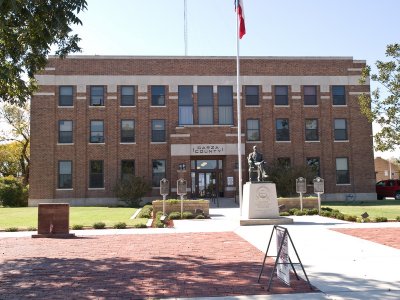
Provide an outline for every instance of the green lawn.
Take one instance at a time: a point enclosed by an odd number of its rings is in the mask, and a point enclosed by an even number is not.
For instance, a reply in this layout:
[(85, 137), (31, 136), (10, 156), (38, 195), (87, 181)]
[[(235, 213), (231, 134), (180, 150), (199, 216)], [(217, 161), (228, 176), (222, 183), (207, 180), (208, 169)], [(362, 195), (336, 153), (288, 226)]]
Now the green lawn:
[(390, 220), (394, 220), (398, 216), (400, 216), (400, 200), (379, 200), (377, 201), (358, 201), (345, 203), (341, 202), (322, 202), (321, 205), (323, 207), (330, 207), (334, 209), (337, 209), (344, 214), (350, 215), (354, 215), (358, 217), (365, 212), (369, 213), (370, 218), (382, 217), (386, 217)]
[[(124, 222), (129, 226), (130, 226), (140, 223), (146, 224), (147, 219), (138, 219), (130, 220), (130, 217), (135, 213), (136, 209), (132, 208), (119, 208), (97, 207), (70, 207), (70, 228), (74, 225), (92, 226), (95, 222), (104, 222), (108, 228), (119, 222)], [(9, 208), (0, 207), (0, 230), (3, 229), (14, 227), (21, 229), (25, 229), (29, 227), (33, 227), (37, 228), (37, 219), (38, 211), (37, 207)]]

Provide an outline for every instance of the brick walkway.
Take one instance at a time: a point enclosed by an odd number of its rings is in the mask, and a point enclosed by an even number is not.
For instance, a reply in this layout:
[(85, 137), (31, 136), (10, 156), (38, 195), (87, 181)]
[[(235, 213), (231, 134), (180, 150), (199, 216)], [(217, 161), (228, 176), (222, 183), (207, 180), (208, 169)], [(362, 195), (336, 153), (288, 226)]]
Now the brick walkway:
[(266, 290), (272, 266), (271, 262), (264, 271), (261, 283), (256, 283), (264, 254), (234, 233), (230, 232), (207, 233), (93, 236), (65, 240), (59, 239), (7, 238), (0, 239), (0, 299), (18, 299), (27, 297), (54, 299), (77, 298), (86, 299), (123, 298), (135, 299), (173, 297), (227, 296), (240, 295), (258, 295), (284, 293), (298, 293), (311, 292), (308, 285), (304, 280), (297, 281), (292, 275), (292, 287), (287, 287), (275, 278), (270, 293)]
[(338, 232), (361, 238), (367, 240), (378, 243), (395, 248), (400, 249), (400, 228), (357, 228), (355, 229), (332, 229)]

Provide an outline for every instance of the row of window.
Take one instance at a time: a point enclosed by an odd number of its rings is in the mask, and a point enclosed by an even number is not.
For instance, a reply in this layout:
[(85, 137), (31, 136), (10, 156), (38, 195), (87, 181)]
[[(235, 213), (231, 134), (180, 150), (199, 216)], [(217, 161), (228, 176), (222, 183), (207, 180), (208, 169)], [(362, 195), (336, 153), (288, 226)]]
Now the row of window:
[[(58, 183), (57, 185), (59, 189), (73, 189), (72, 160), (60, 160), (58, 163)], [(91, 160), (89, 163), (89, 188), (104, 188), (104, 160)], [(338, 157), (336, 160), (336, 184), (349, 184), (350, 182), (349, 166), (347, 157)], [(152, 160), (152, 187), (158, 187), (161, 179), (166, 177), (166, 160)], [(129, 180), (135, 176), (135, 160), (121, 160), (121, 180)], [(315, 170), (318, 176), (320, 176), (320, 159), (317, 157), (306, 158), (306, 163)], [(278, 158), (278, 163), (284, 167), (290, 166), (290, 158)]]
[[(213, 103), (213, 86), (198, 86), (197, 91), (199, 114), (205, 118), (199, 118), (199, 124), (208, 124), (210, 110), (212, 113)], [(192, 124), (193, 120), (189, 117), (194, 115), (189, 113), (189, 107), (193, 107), (193, 86), (188, 85), (178, 86), (178, 99), (180, 110), (180, 114), (184, 117), (182, 124)], [(244, 101), (247, 106), (256, 106), (260, 104), (260, 86), (250, 85), (244, 86)], [(150, 87), (151, 95), (151, 106), (166, 106), (166, 87), (161, 85), (154, 85)], [(225, 106), (231, 107), (233, 100), (233, 86), (217, 86), (218, 107)], [(135, 86), (120, 86), (119, 92), (120, 94), (120, 106), (135, 106)], [(289, 86), (285, 85), (273, 86), (274, 101), (275, 105), (281, 105), (285, 106), (289, 105)], [(90, 86), (90, 106), (105, 106), (105, 86)], [(73, 106), (74, 92), (73, 86), (59, 86), (59, 106)], [(332, 86), (331, 92), (333, 105), (346, 105), (346, 95), (345, 86), (342, 85)], [(317, 86), (303, 86), (303, 95), (304, 105), (317, 105)], [(227, 112), (229, 118), (230, 111)]]
[[(73, 143), (73, 120), (60, 120), (58, 126), (58, 143), (63, 144), (68, 144)], [(157, 119), (155, 120), (151, 120), (151, 142), (166, 142), (166, 121), (163, 119)], [(104, 126), (104, 120), (90, 120), (90, 134), (89, 143), (105, 143)], [(121, 120), (120, 125), (121, 132), (120, 139), (121, 143), (135, 143), (135, 120)], [(290, 134), (289, 119), (276, 119), (275, 124), (275, 133), (276, 141), (290, 141)], [(246, 125), (247, 137), (247, 141), (261, 141), (260, 126), (260, 119), (247, 119)], [(347, 119), (334, 119), (334, 128), (333, 135), (335, 141), (344, 141), (348, 140)], [(305, 141), (319, 141), (318, 119), (305, 119)]]
[[(91, 160), (89, 163), (89, 188), (104, 188), (104, 160)], [(72, 168), (73, 168), (71, 160), (59, 160), (58, 163), (58, 183), (57, 185), (59, 189), (72, 189), (73, 185)], [(158, 186), (161, 179), (166, 177), (165, 169), (166, 170), (165, 160), (153, 160), (152, 165), (153, 163), (152, 182), (153, 186)], [(121, 160), (121, 180), (128, 180), (132, 179), (135, 175), (135, 160)]]

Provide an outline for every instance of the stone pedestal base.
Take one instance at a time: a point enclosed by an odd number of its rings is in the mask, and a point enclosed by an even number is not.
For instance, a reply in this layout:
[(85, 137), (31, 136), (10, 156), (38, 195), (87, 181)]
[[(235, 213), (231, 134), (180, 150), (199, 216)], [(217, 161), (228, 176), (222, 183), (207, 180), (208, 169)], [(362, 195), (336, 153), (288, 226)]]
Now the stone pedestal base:
[(32, 236), (32, 238), (70, 238), (76, 236), (69, 233), (69, 204), (65, 203), (53, 204), (45, 203), (47, 204), (38, 204), (38, 234)]
[(268, 182), (247, 182), (244, 186), (243, 193), (242, 214), (240, 222), (240, 225), (265, 225), (288, 224), (293, 223), (292, 219), (279, 216), (279, 211), (275, 184)]

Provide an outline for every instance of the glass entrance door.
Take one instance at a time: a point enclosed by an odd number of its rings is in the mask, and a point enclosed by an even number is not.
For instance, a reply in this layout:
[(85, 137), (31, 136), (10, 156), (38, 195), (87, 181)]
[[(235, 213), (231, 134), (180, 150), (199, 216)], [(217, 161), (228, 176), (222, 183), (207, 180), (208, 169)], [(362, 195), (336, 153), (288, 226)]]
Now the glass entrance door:
[(217, 195), (217, 187), (218, 187), (216, 183), (216, 173), (214, 172), (198, 172), (197, 175), (197, 184), (198, 182), (197, 189), (197, 195), (200, 197), (211, 198), (214, 194), (214, 196)]

